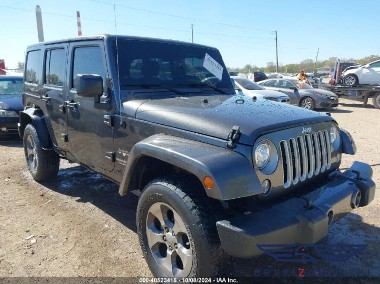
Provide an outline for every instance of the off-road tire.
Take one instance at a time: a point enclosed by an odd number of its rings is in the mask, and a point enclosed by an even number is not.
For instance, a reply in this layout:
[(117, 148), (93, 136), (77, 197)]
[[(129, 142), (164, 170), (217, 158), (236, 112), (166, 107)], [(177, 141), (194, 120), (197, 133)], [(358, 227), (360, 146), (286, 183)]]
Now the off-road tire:
[(44, 181), (54, 179), (57, 175), (59, 168), (60, 157), (57, 153), (52, 150), (44, 150), (42, 146), (36, 130), (33, 125), (29, 124), (25, 127), (23, 138), (24, 151), (27, 164), (30, 172), (34, 180), (39, 181)]
[[(175, 176), (156, 179), (146, 186), (139, 200), (136, 219), (138, 234), (143, 253), (150, 268), (155, 277), (207, 277), (225, 275), (229, 272), (227, 268), (229, 259), (222, 249), (216, 229), (216, 221), (223, 216), (223, 210), (219, 202), (207, 197), (202, 186), (198, 180), (188, 176), (179, 175)], [(179, 216), (184, 225), (182, 232), (175, 232), (178, 250), (174, 251), (172, 246), (169, 242), (169, 238), (173, 240), (170, 234), (178, 228), (180, 222), (176, 220)], [(153, 229), (160, 237), (165, 235), (165, 226), (168, 231), (167, 239), (160, 242), (160, 238), (155, 239), (156, 245), (150, 247), (147, 235), (152, 236)], [(183, 263), (181, 256), (178, 262), (179, 249), (185, 247), (182, 239), (189, 240), (185, 251), (192, 256), (184, 258), (190, 266)], [(165, 271), (165, 266), (161, 260), (167, 258), (172, 250), (170, 260), (175, 263), (169, 274), (169, 269)], [(152, 213), (152, 208), (159, 208), (163, 215), (164, 225)], [(182, 269), (174, 270), (182, 264)], [(170, 209), (176, 211), (170, 213)]]

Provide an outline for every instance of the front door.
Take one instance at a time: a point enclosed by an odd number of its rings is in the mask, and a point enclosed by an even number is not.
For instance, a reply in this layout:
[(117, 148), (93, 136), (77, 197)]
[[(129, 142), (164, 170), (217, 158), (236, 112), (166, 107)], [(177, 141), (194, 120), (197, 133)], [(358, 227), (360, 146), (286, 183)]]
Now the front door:
[(107, 75), (107, 71), (103, 45), (101, 41), (95, 41), (91, 43), (72, 43), (70, 46), (71, 67), (69, 73), (69, 79), (70, 89), (66, 103), (68, 131), (68, 138), (69, 150), (74, 157), (82, 163), (100, 172), (108, 172), (112, 171), (114, 167), (113, 142), (113, 127), (104, 122), (104, 117), (109, 114), (108, 111), (94, 107), (94, 98), (79, 96), (76, 91), (76, 80), (79, 74), (96, 74), (103, 77), (104, 90), (108, 90), (105, 86), (105, 79)]

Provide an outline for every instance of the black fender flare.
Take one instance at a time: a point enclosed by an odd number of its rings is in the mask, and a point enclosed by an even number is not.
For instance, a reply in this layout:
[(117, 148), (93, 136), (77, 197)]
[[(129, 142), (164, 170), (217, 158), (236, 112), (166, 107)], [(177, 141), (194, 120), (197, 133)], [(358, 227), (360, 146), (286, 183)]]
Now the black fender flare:
[(347, 131), (343, 129), (340, 129), (340, 136), (342, 143), (342, 152), (346, 154), (354, 155), (356, 152), (356, 145), (350, 133)]
[(25, 110), (19, 113), (19, 132), (21, 139), (23, 136), (25, 128), (30, 122), (36, 130), (41, 144), (44, 150), (52, 150), (52, 144), (47, 126), (43, 112), (40, 109), (32, 107)]
[(249, 196), (261, 193), (261, 184), (250, 161), (238, 152), (225, 148), (187, 139), (161, 134), (157, 134), (143, 140), (136, 144), (132, 149), (129, 155), (127, 164), (119, 188), (119, 194), (123, 196), (127, 193), (134, 169), (138, 161), (142, 157), (147, 156), (155, 158), (183, 169), (194, 175), (202, 182), (205, 176), (209, 176), (214, 179), (215, 185), (210, 189), (204, 188), (209, 197), (220, 200), (227, 200)]

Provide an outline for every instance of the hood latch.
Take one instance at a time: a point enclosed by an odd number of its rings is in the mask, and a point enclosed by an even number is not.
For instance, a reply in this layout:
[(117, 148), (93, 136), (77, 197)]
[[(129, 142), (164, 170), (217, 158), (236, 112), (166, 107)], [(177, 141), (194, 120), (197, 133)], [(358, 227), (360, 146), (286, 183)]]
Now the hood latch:
[(231, 149), (234, 149), (236, 147), (235, 143), (239, 141), (240, 135), (241, 135), (240, 128), (239, 126), (234, 126), (233, 125), (232, 130), (229, 134), (227, 139), (230, 140), (227, 143), (227, 147)]

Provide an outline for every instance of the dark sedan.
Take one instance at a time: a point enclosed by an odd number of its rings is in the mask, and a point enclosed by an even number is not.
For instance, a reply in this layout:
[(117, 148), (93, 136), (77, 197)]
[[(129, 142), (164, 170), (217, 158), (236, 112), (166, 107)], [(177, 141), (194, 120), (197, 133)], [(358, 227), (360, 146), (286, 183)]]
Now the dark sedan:
[(0, 136), (11, 134), (18, 134), (19, 111), (23, 110), (22, 98), (23, 80), (23, 76), (14, 76), (0, 75)]
[(338, 96), (330, 91), (315, 88), (303, 82), (296, 79), (290, 78), (278, 78), (274, 79), (269, 79), (256, 83), (268, 89), (280, 91), (288, 95), (290, 99), (290, 104), (296, 105), (304, 108), (313, 110), (314, 109), (329, 108), (338, 106)]

